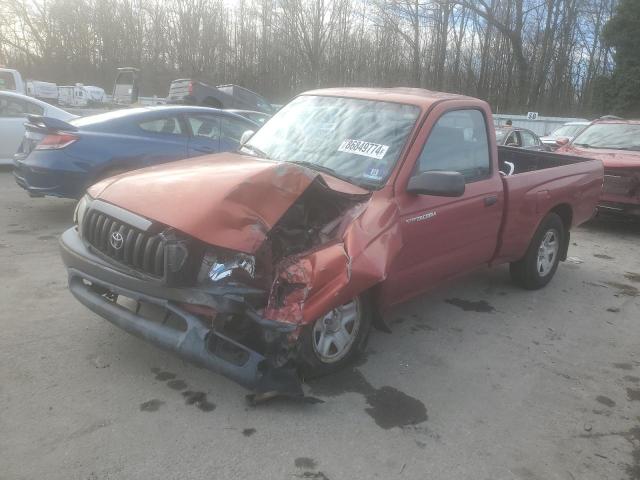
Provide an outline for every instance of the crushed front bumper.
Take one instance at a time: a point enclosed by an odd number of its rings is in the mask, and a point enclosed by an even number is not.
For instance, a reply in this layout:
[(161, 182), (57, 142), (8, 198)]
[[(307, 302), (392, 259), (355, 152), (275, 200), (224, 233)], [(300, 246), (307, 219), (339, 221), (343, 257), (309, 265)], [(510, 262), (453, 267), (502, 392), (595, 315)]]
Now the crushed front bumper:
[[(267, 397), (274, 395), (303, 396), (301, 384), (294, 367), (288, 365), (276, 367), (270, 358), (205, 325), (202, 320), (180, 306), (186, 304), (211, 307), (220, 312), (238, 312), (242, 307), (242, 286), (238, 292), (225, 287), (217, 291), (205, 291), (194, 288), (178, 288), (168, 287), (129, 275), (116, 269), (88, 249), (79, 236), (76, 229), (72, 228), (63, 233), (60, 239), (61, 254), (68, 271), (70, 291), (83, 305), (122, 329), (162, 348), (173, 351), (184, 358), (231, 379), (257, 394)], [(130, 299), (159, 307), (182, 321), (184, 328), (178, 329), (150, 319), (115, 302), (113, 298), (121, 295)], [(262, 328), (284, 337), (292, 326), (266, 320), (248, 311), (249, 318)]]

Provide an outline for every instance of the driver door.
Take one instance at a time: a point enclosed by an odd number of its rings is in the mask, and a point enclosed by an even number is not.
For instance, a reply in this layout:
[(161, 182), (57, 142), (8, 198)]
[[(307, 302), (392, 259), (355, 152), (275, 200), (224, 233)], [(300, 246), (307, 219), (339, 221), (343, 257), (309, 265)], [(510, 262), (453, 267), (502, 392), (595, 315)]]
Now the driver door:
[(454, 171), (462, 173), (465, 179), (465, 190), (462, 196), (456, 198), (428, 195), (419, 195), (401, 191), (396, 192), (400, 214), (403, 248), (396, 259), (383, 289), (388, 296), (389, 303), (395, 303), (416, 295), (442, 281), (474, 269), (489, 262), (495, 252), (502, 213), (502, 186), (500, 178), (493, 170), (489, 138), (485, 115), (478, 109), (444, 111), (432, 128), (412, 171), (412, 176), (429, 171)]

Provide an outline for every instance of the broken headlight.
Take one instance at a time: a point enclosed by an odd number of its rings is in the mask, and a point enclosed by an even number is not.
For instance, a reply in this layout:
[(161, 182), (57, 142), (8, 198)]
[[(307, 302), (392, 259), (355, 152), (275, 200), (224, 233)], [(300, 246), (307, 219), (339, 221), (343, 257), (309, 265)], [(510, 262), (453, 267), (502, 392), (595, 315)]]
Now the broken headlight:
[(85, 194), (79, 201), (74, 211), (73, 218), (74, 223), (78, 226), (78, 231), (81, 232), (82, 228), (82, 223), (86, 212), (90, 203), (91, 203), (92, 199), (88, 194)]
[(222, 255), (215, 252), (207, 251), (204, 256), (202, 266), (198, 280), (201, 282), (206, 278), (213, 282), (218, 282), (233, 275), (247, 276), (253, 279), (255, 275), (255, 258), (250, 255), (242, 253), (238, 253), (226, 255)]

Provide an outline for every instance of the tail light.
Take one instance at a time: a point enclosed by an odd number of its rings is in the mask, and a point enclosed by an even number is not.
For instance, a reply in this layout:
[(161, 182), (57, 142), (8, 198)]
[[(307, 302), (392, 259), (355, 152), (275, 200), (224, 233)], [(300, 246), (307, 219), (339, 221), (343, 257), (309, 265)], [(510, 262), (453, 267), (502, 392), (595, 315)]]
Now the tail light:
[(46, 150), (61, 149), (66, 147), (77, 141), (80, 138), (76, 135), (67, 133), (58, 133), (54, 134), (47, 134), (38, 144), (35, 148), (35, 150)]
[(188, 85), (188, 94), (191, 95), (193, 94), (193, 82), (190, 81)]

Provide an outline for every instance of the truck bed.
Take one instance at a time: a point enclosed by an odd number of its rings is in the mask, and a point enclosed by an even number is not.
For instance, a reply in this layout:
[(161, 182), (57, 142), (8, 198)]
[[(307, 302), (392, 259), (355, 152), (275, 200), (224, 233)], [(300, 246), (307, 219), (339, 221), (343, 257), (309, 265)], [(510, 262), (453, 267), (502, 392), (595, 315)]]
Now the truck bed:
[(541, 151), (527, 150), (521, 148), (513, 147), (498, 146), (498, 159), (500, 170), (504, 172), (509, 170), (504, 162), (511, 162), (516, 166), (513, 175), (534, 171), (592, 161), (583, 157), (574, 156)]
[(522, 258), (540, 222), (552, 210), (560, 213), (567, 221), (567, 229), (582, 224), (593, 216), (602, 188), (603, 166), (601, 161), (549, 152), (532, 151), (509, 147), (498, 147), (498, 160), (501, 171), (509, 170), (504, 162), (512, 162), (515, 167), (513, 174), (508, 176), (502, 176), (504, 191), (504, 211), (501, 231), (494, 263), (510, 262)]

